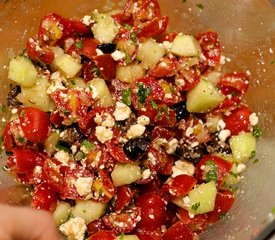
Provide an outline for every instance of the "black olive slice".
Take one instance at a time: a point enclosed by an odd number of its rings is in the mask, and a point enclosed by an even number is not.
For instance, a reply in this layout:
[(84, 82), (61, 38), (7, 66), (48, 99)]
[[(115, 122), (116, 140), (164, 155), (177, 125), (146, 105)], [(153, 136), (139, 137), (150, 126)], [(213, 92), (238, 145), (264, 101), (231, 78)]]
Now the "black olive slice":
[(123, 150), (127, 157), (132, 160), (136, 160), (140, 158), (144, 155), (147, 150), (149, 146), (150, 142), (149, 138), (139, 137), (141, 138), (137, 138), (131, 139), (125, 143), (124, 147), (123, 145)]
[(98, 45), (97, 44), (97, 48), (101, 50), (104, 54), (109, 54), (114, 52), (116, 48), (116, 44), (112, 43), (106, 43)]

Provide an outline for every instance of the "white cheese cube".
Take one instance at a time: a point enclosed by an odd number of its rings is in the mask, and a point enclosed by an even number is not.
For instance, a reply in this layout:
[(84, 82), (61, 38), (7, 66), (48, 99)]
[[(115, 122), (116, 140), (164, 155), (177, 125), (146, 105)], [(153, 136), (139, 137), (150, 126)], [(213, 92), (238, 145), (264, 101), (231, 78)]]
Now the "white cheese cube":
[(65, 223), (60, 226), (59, 229), (67, 238), (69, 240), (83, 240), (85, 236), (85, 233), (87, 229), (85, 222), (82, 218), (78, 217), (74, 218), (69, 219), (66, 223)]

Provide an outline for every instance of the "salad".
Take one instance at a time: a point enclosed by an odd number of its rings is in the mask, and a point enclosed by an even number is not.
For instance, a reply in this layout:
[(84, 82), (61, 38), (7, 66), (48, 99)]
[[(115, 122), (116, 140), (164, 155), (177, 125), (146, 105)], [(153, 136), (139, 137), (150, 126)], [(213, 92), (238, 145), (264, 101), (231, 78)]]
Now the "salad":
[(234, 191), (249, 160), (255, 156), (257, 138), (261, 135), (257, 116), (243, 100), (249, 85), (249, 72), (224, 73), (223, 66), (226, 62), (217, 33), (213, 31), (202, 32), (194, 36), (178, 32), (166, 32), (169, 18), (161, 15), (157, 0), (128, 0), (122, 11), (100, 13), (96, 10), (80, 19), (67, 19), (55, 13), (48, 13), (41, 21), (37, 36), (29, 39), (21, 53), (10, 61), (8, 77), (16, 83), (8, 95), (7, 102), (13, 115), (5, 128), (3, 136), (3, 148), (8, 156), (5, 169), (13, 174), (18, 181), (32, 186), (32, 207), (51, 211), (60, 231), (70, 240), (96, 239), (144, 240), (199, 239), (199, 235), (210, 225), (224, 218), (236, 199)]

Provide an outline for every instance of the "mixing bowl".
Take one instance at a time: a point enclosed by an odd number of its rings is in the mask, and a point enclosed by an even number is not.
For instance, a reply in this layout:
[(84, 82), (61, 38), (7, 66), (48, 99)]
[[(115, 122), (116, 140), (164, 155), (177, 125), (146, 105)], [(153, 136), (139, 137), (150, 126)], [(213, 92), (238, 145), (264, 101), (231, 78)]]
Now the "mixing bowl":
[[(245, 99), (253, 110), (259, 114), (263, 135), (258, 143), (257, 156), (258, 161), (250, 162), (238, 192), (238, 199), (230, 213), (227, 217), (211, 227), (208, 231), (203, 234), (202, 239), (236, 239), (240, 240), (261, 239), (273, 229), (273, 213), (275, 209), (275, 156), (275, 62), (275, 15), (275, 8), (269, 0), (233, 0), (229, 1), (211, 0), (159, 0), (162, 8), (162, 13), (170, 17), (169, 31), (173, 30), (193, 34), (210, 29), (217, 31), (223, 46), (223, 54), (232, 60), (226, 64), (226, 71), (239, 70), (249, 71), (251, 78), (250, 88)], [(26, 40), (37, 33), (40, 18), (49, 12), (56, 12), (66, 17), (81, 17), (90, 13), (95, 8), (104, 12), (119, 8), (123, 5), (125, 1), (112, 0), (76, 0), (72, 1), (52, 0), (28, 0), (22, 1), (16, 0), (0, 1), (0, 75), (1, 83), (0, 98), (1, 108), (0, 115), (1, 123), (0, 135), (2, 131), (9, 114), (5, 110), (5, 99), (10, 87), (10, 83), (7, 78), (7, 66), (10, 59), (19, 53), (25, 44)], [(11, 187), (10, 195), (8, 189), (0, 194), (0, 201), (9, 201), (16, 204), (29, 204), (24, 187)], [(0, 190), (16, 184), (7, 173), (1, 170), (0, 175)], [(4, 154), (1, 155), (0, 165), (3, 166), (5, 158)]]

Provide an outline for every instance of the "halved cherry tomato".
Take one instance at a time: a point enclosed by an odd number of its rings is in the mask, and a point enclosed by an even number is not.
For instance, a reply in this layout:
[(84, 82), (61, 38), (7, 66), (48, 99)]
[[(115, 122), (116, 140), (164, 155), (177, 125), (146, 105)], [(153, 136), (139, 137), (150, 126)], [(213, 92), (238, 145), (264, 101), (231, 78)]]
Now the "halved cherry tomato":
[(163, 43), (164, 41), (173, 42), (173, 41), (178, 34), (177, 32), (171, 32), (167, 33), (161, 37), (160, 42)]
[[(20, 130), (21, 128), (19, 123), (13, 120), (13, 121), (8, 122), (8, 123), (5, 127), (3, 134), (3, 146), (6, 152), (7, 151), (11, 151), (16, 144), (16, 140), (19, 136), (20, 138)], [(23, 137), (22, 135), (21, 137)]]
[(110, 54), (104, 54), (102, 55), (98, 55), (93, 58), (95, 64), (100, 73), (105, 80), (110, 80), (116, 77), (116, 63)]
[(29, 38), (26, 44), (26, 50), (29, 57), (33, 60), (37, 62), (48, 64), (51, 64), (53, 61), (55, 56), (53, 51), (47, 47), (40, 47), (39, 44), (38, 40), (36, 40), (33, 38)]
[(232, 168), (233, 164), (217, 156), (211, 155), (204, 155), (196, 166), (195, 174), (196, 174), (197, 179), (204, 182), (208, 182), (212, 181), (216, 182), (219, 186), (221, 185), (224, 179), (229, 173)]
[(37, 108), (31, 107), (20, 107), (18, 110), (19, 119), (20, 121), (20, 125), (25, 136), (29, 141), (36, 143), (41, 143), (45, 141), (48, 135), (50, 128), (50, 122), (49, 117), (47, 113)]
[(163, 240), (169, 240), (173, 239), (174, 240), (194, 240), (192, 232), (183, 222), (179, 221), (173, 225), (165, 232), (163, 236)]
[(217, 222), (218, 221), (224, 217), (226, 213), (230, 210), (236, 199), (235, 199), (234, 195), (231, 191), (227, 190), (224, 190), (219, 192), (218, 191), (215, 202), (215, 207), (213, 211), (208, 213), (208, 221), (211, 223)]
[(87, 225), (87, 232), (90, 234), (88, 235), (92, 235), (102, 230), (106, 230), (106, 228), (102, 220), (103, 219), (98, 219), (100, 220), (95, 220), (91, 222), (88, 224)]
[(233, 135), (237, 135), (242, 131), (246, 132), (250, 131), (251, 126), (250, 122), (249, 117), (252, 113), (250, 109), (246, 106), (243, 105), (236, 109), (232, 111), (231, 111), (230, 115), (224, 115), (224, 119), (223, 119), (226, 124), (226, 129), (230, 130), (232, 136)]
[(90, 240), (116, 240), (116, 235), (114, 231), (106, 230), (101, 230), (99, 231), (88, 238)]
[(158, 78), (169, 77), (173, 76), (176, 72), (177, 59), (172, 54), (168, 54), (168, 55), (164, 57), (158, 62), (156, 66), (149, 70), (148, 74), (154, 77)]
[(91, 59), (95, 56), (97, 55), (96, 50), (97, 46), (99, 43), (100, 42), (95, 39), (89, 38), (81, 38), (75, 40), (74, 44), (72, 44), (66, 52), (69, 54), (73, 54), (73, 52), (75, 52), (88, 58)]
[(122, 211), (125, 207), (129, 205), (129, 204), (132, 200), (134, 195), (130, 187), (123, 185), (125, 186), (121, 186), (117, 187), (116, 192), (114, 199), (113, 208), (115, 212)]
[(16, 172), (17, 173), (25, 173), (33, 171), (34, 167), (38, 165), (43, 165), (44, 160), (45, 162), (45, 157), (40, 153), (37, 152), (37, 151), (29, 149), (25, 149), (15, 148), (13, 151), (14, 155), (12, 156), (14, 164), (14, 166), (12, 166)]
[(194, 232), (199, 233), (203, 232), (208, 226), (208, 218), (207, 214), (198, 214), (191, 218), (190, 217), (187, 211), (182, 208), (178, 208), (178, 212), (177, 215), (180, 220), (186, 225), (190, 228), (190, 230)]
[(166, 217), (166, 213), (165, 204), (160, 196), (156, 194), (152, 193), (145, 193), (137, 198), (136, 201), (136, 206), (140, 207), (141, 209), (141, 220), (138, 224), (138, 228), (149, 230), (155, 230), (165, 223)]
[(55, 210), (57, 203), (57, 194), (53, 191), (45, 184), (40, 184), (42, 185), (37, 186), (34, 191), (32, 197), (32, 203), (33, 207), (37, 209), (41, 209), (46, 210), (52, 212)]
[(123, 211), (124, 212), (113, 212), (103, 217), (103, 221), (106, 227), (114, 231), (119, 234), (123, 232), (124, 233), (129, 233), (135, 228), (137, 224), (141, 219), (141, 209), (138, 207), (132, 207), (131, 209)]
[(135, 229), (137, 230), (133, 233), (138, 236), (139, 240), (162, 240), (162, 234), (160, 230), (153, 231), (149, 230), (141, 229)]
[(171, 130), (160, 126), (156, 126), (153, 131), (152, 136), (152, 140), (160, 138), (164, 138), (168, 141), (175, 136), (175, 133)]

